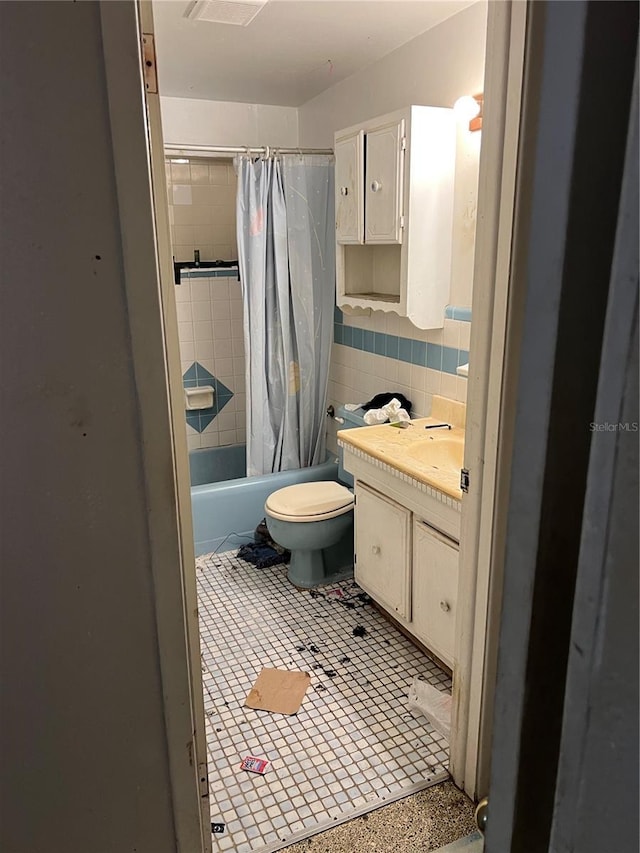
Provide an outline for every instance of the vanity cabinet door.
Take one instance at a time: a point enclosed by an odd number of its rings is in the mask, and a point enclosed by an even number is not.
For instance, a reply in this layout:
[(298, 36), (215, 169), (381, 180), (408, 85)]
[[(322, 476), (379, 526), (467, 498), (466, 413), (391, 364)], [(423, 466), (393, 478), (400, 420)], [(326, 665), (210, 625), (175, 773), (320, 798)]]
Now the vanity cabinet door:
[(458, 573), (459, 545), (424, 522), (415, 519), (413, 533), (413, 590), (412, 594), (413, 630), (417, 637), (445, 663), (453, 669)]
[(400, 244), (402, 241), (403, 161), (404, 120), (389, 123), (368, 131), (366, 137), (365, 221), (365, 242), (369, 244)]
[(364, 240), (364, 202), (363, 193), (364, 171), (364, 133), (362, 130), (335, 140), (335, 196), (336, 218), (336, 239), (339, 244), (362, 244)]
[(358, 481), (356, 485), (355, 528), (355, 578), (359, 585), (392, 614), (406, 621), (411, 620), (411, 595), (410, 572), (411, 544), (411, 512), (404, 507), (374, 491)]

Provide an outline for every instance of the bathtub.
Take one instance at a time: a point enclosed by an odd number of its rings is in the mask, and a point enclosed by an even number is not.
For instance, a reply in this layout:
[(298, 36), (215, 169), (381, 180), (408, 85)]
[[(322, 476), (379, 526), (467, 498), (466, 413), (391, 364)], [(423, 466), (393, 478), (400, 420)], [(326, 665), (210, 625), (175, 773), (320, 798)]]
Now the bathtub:
[(227, 447), (198, 449), (190, 452), (192, 510), (195, 550), (196, 556), (216, 551), (235, 550), (248, 541), (252, 540), (255, 528), (264, 517), (264, 504), (269, 494), (280, 488), (297, 483), (326, 480), (337, 480), (338, 472), (337, 458), (331, 456), (322, 464), (307, 468), (252, 477), (245, 477), (245, 445), (234, 445)]

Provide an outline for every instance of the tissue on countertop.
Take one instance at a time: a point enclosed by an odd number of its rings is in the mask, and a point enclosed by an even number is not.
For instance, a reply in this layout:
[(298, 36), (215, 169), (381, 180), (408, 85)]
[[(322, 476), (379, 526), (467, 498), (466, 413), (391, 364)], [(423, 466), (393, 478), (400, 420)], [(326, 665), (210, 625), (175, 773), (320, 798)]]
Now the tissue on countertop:
[(387, 423), (385, 422), (395, 423), (403, 421), (409, 421), (410, 417), (406, 410), (402, 408), (401, 404), (398, 399), (394, 398), (390, 402), (378, 409), (371, 409), (364, 414), (364, 423), (368, 425)]

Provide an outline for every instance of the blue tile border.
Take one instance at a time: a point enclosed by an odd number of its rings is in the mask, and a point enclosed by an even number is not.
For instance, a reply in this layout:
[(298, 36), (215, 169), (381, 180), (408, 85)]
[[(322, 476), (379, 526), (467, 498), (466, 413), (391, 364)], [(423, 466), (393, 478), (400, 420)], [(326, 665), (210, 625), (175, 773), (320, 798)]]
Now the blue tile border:
[(190, 279), (209, 278), (231, 278), (238, 279), (238, 267), (233, 268), (209, 269), (199, 270), (195, 269), (187, 270), (181, 270), (181, 281), (186, 281)]
[[(336, 307), (334, 317), (334, 342), (358, 350), (387, 357), (407, 363), (425, 367), (457, 376), (457, 367), (469, 361), (469, 351), (403, 337), (363, 329), (343, 324), (343, 312)], [(189, 379), (185, 373), (185, 380)]]
[(472, 316), (472, 309), (468, 307), (450, 306), (445, 307), (445, 319), (452, 319), (467, 322), (471, 322)]

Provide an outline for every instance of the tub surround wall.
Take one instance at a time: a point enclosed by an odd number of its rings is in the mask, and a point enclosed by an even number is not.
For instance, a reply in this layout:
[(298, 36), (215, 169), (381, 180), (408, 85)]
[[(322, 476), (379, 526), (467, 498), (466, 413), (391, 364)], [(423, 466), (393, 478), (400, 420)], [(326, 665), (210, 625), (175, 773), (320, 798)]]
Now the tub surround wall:
[(242, 296), (236, 270), (216, 270), (206, 274), (195, 271), (183, 272), (180, 285), (175, 286), (178, 315), (182, 373), (185, 387), (212, 385), (215, 390), (214, 407), (210, 409), (185, 413), (188, 445), (189, 449), (230, 445), (244, 443), (246, 435), (245, 372)]
[(195, 249), (199, 249), (201, 261), (220, 259), (228, 260), (237, 259), (236, 224), (235, 206), (237, 181), (232, 162), (228, 160), (217, 161), (203, 158), (190, 158), (188, 163), (171, 162), (172, 157), (166, 161), (166, 173), (173, 254), (177, 261), (193, 261)]
[[(189, 448), (212, 447), (244, 443), (246, 433), (245, 398), (245, 368), (241, 293), (237, 269), (210, 269), (206, 270), (182, 270), (180, 285), (175, 286), (183, 380), (185, 387), (212, 385), (215, 390), (214, 406), (210, 409), (185, 413)], [(192, 260), (197, 248), (203, 261), (219, 259), (230, 260), (237, 258), (235, 222), (236, 177), (231, 161), (192, 158), (186, 165), (167, 161), (166, 167), (173, 252), (176, 260)]]

